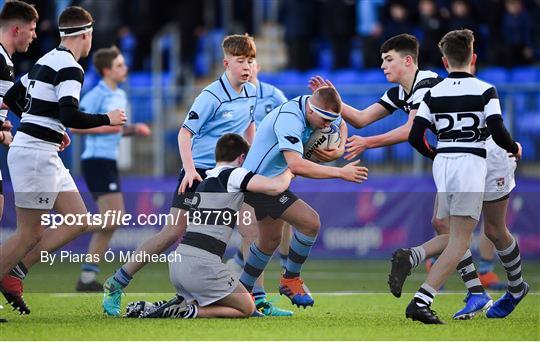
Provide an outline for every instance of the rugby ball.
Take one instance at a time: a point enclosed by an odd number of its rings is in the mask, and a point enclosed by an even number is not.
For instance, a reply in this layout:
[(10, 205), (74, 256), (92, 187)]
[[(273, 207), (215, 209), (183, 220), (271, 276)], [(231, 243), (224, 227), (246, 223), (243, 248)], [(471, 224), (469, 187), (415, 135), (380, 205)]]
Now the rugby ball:
[(316, 162), (320, 162), (317, 158), (314, 153), (315, 148), (330, 149), (337, 148), (340, 143), (340, 131), (338, 125), (332, 124), (328, 127), (314, 130), (310, 137), (304, 146), (304, 158)]

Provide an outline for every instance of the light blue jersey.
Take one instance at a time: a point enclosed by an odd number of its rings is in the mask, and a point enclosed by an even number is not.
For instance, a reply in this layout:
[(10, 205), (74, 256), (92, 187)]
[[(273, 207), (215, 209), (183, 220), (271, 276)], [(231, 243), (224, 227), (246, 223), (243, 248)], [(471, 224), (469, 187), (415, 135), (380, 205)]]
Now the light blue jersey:
[(270, 113), (273, 109), (286, 102), (287, 99), (281, 90), (270, 84), (263, 82), (259, 82), (257, 89), (257, 100), (254, 117), (257, 128), (261, 122), (266, 115)]
[[(109, 112), (116, 109), (122, 109), (127, 111), (127, 97), (125, 91), (119, 88), (113, 90), (102, 80), (83, 97), (80, 104), (81, 111), (89, 113), (97, 113), (101, 114)], [(85, 135), (85, 148), (81, 157), (82, 159), (99, 158), (103, 158), (115, 160), (118, 158), (118, 154), (119, 144), (122, 136), (122, 132), (110, 134), (89, 134)]]
[(187, 129), (193, 134), (192, 143), (192, 154), (195, 167), (198, 168), (210, 169), (215, 167), (215, 147), (219, 138), (227, 133), (234, 133), (242, 135), (254, 119), (254, 111), (256, 103), (256, 90), (254, 85), (250, 83), (246, 83), (239, 94), (235, 91), (224, 73), (219, 79), (207, 86), (195, 100), (184, 122), (183, 127)]

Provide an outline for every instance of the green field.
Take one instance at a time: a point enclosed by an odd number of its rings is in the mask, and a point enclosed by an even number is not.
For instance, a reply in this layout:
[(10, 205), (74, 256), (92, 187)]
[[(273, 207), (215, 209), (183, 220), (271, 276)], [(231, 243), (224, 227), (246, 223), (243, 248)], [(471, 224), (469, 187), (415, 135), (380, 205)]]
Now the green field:
[[(9, 323), (0, 325), (0, 340), (536, 340), (540, 339), (540, 295), (534, 290), (540, 287), (540, 263), (524, 263), (524, 271), (532, 291), (511, 316), (501, 320), (490, 320), (481, 315), (470, 321), (451, 321), (452, 314), (461, 308), (464, 295), (460, 293), (463, 287), (455, 276), (446, 285), (446, 290), (437, 297), (433, 307), (448, 324), (444, 326), (427, 326), (405, 319), (404, 311), (413, 293), (422, 282), (425, 274), (421, 268), (409, 278), (404, 290), (408, 292), (398, 299), (387, 293), (386, 278), (389, 265), (384, 261), (310, 261), (303, 271), (306, 283), (314, 294), (316, 302), (314, 308), (300, 309), (291, 306), (286, 298), (270, 295), (277, 298), (276, 303), (295, 312), (295, 316), (291, 318), (254, 318), (246, 320), (203, 319), (195, 320), (148, 320), (109, 318), (101, 314), (101, 294), (77, 294), (72, 292), (78, 273), (78, 264), (63, 264), (52, 267), (41, 265), (33, 268), (26, 282), (25, 298), (33, 310), (30, 316), (20, 316), (6, 308), (0, 311), (1, 316), (8, 319)], [(129, 301), (143, 299), (149, 300), (166, 299), (173, 296), (173, 289), (168, 283), (167, 267), (163, 264), (154, 264), (144, 269), (136, 277), (123, 300), (123, 305)], [(273, 264), (266, 277), (267, 289), (275, 291), (278, 277), (277, 265)], [(112, 266), (102, 272), (101, 279), (112, 271)], [(496, 300), (502, 293), (491, 293)]]

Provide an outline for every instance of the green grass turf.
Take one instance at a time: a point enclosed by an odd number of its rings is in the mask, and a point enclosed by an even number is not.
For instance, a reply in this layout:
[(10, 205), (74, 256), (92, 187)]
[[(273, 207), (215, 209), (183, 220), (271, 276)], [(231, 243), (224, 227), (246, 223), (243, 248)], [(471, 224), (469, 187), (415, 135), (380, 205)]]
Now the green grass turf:
[[(19, 316), (6, 308), (0, 311), (0, 316), (8, 319), (9, 323), (0, 325), (0, 340), (6, 340), (540, 340), (540, 295), (534, 290), (540, 288), (540, 263), (524, 263), (525, 275), (533, 291), (508, 318), (500, 320), (490, 320), (481, 315), (470, 321), (451, 321), (452, 314), (462, 307), (463, 294), (447, 292), (461, 291), (463, 287), (455, 276), (446, 285), (447, 293), (438, 296), (433, 307), (448, 324), (444, 326), (426, 326), (405, 319), (404, 311), (415, 290), (423, 281), (425, 275), (421, 267), (410, 277), (404, 290), (408, 291), (398, 300), (387, 292), (386, 277), (389, 265), (386, 261), (310, 261), (303, 271), (306, 283), (315, 294), (315, 307), (306, 309), (299, 309), (291, 306), (283, 296), (275, 303), (296, 313), (293, 318), (254, 318), (246, 320), (203, 319), (197, 320), (147, 320), (108, 318), (101, 313), (101, 294), (74, 294), (73, 289), (78, 273), (78, 265), (65, 263), (51, 267), (40, 265), (32, 269), (26, 282), (25, 298), (33, 310), (30, 316)], [(124, 306), (128, 301), (144, 299), (148, 300), (167, 299), (173, 295), (173, 289), (168, 283), (167, 267), (163, 264), (153, 264), (142, 270), (131, 284), (123, 301)], [(267, 273), (266, 282), (269, 289), (276, 289), (278, 267), (274, 264)], [(113, 269), (115, 265), (106, 265), (101, 278), (105, 278)], [(343, 291), (364, 292), (350, 294), (338, 293)], [(491, 293), (496, 300), (502, 293)]]

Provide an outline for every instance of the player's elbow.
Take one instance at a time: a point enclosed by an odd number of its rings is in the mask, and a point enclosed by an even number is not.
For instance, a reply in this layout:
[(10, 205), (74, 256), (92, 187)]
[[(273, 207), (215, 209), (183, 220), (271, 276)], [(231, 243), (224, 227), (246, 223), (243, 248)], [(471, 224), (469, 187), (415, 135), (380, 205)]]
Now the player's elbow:
[(288, 161), (288, 166), (291, 172), (296, 175), (302, 175), (304, 174), (306, 169), (305, 165), (305, 161), (303, 159), (299, 158), (292, 161)]

